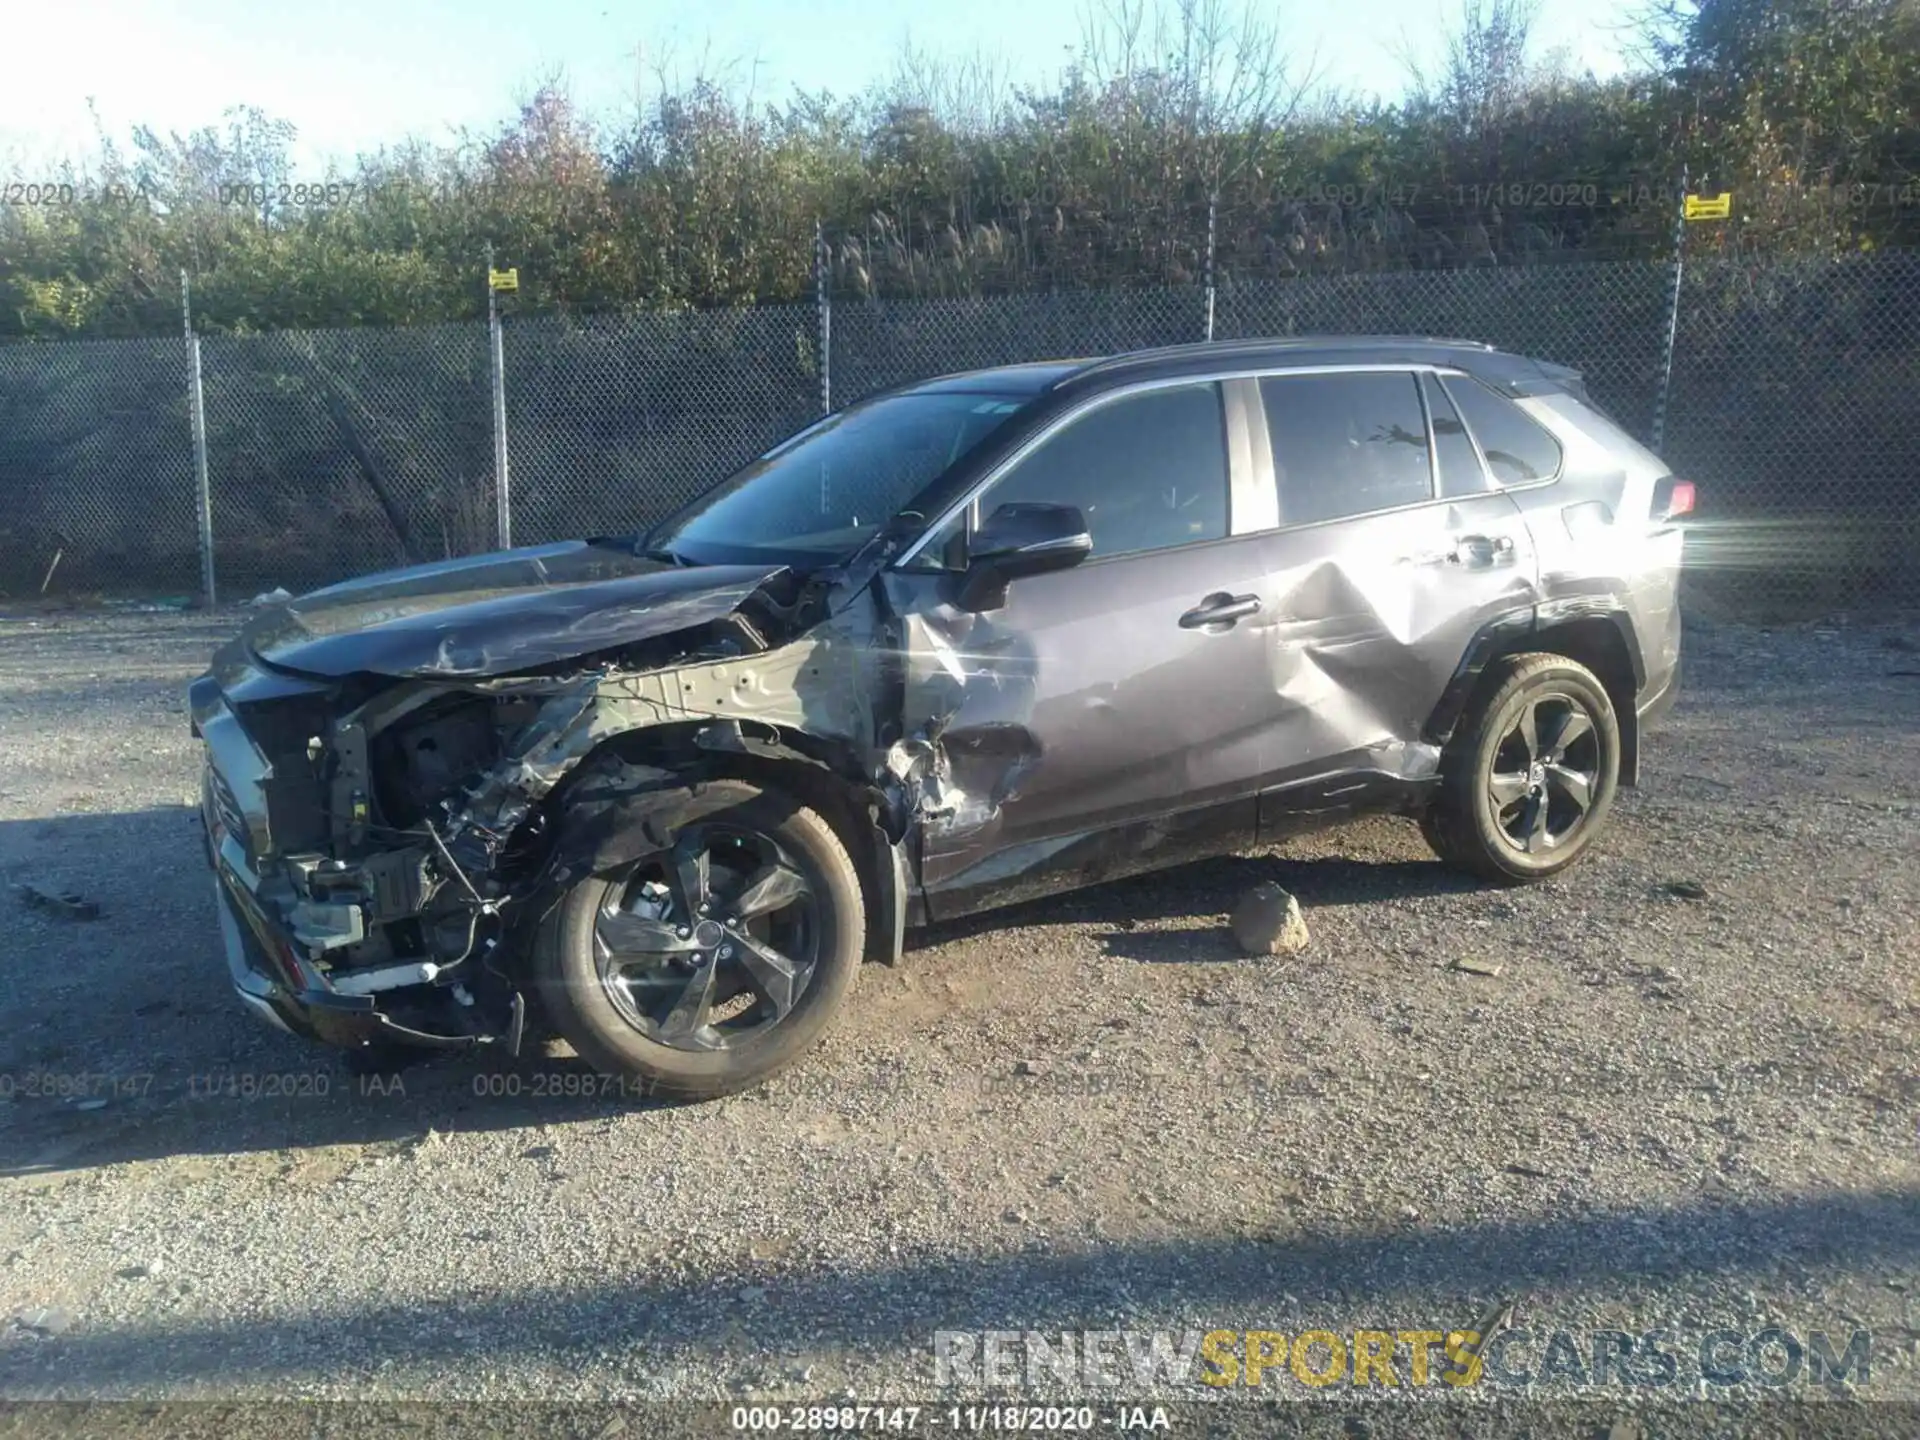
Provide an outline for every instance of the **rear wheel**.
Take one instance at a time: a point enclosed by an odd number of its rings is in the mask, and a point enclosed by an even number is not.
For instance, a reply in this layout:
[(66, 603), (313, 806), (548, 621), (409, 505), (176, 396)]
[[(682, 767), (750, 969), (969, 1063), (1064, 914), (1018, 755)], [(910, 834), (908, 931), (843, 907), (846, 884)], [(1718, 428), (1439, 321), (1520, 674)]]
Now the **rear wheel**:
[(1422, 832), (1443, 860), (1484, 878), (1509, 883), (1541, 879), (1562, 871), (1576, 861), (1602, 830), (1617, 786), (1620, 743), (1617, 717), (1603, 684), (1587, 668), (1559, 655), (1536, 653), (1502, 659), (1443, 756), (1441, 794), (1421, 820)]
[(715, 1096), (756, 1084), (793, 1061), (817, 1040), (855, 979), (863, 948), (864, 924), (858, 871), (828, 822), (790, 796), (739, 780), (715, 780), (704, 788), (723, 804), (677, 832), (668, 847), (612, 874), (576, 883), (546, 920), (536, 945), (535, 966), (546, 1009), (559, 1032), (597, 1069), (642, 1079), (653, 1092), (684, 1098)]

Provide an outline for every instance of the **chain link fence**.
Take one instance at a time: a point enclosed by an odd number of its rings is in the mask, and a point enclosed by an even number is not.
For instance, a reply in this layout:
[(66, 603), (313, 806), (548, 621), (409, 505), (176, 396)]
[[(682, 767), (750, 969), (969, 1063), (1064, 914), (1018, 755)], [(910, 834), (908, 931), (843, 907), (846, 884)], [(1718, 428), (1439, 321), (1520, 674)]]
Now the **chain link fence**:
[(1689, 564), (1695, 589), (1739, 598), (1758, 595), (1774, 612), (1816, 615), (1876, 601), (1920, 605), (1920, 252), (1890, 252), (1828, 261), (1688, 264), (1681, 287), (1669, 419), (1663, 451), (1678, 471), (1701, 482), (1701, 510), (1689, 542)]
[(201, 587), (187, 341), (177, 338), (0, 346), (0, 596), (113, 591), (130, 585), (154, 593), (192, 595)]
[(631, 532), (669, 515), (722, 477), (819, 415), (820, 387), (816, 313), (810, 306), (611, 317), (521, 320), (507, 325), (503, 346), (513, 541), (526, 544), (587, 535)]
[(240, 599), (276, 586), (297, 592), (370, 570), (490, 549), (495, 533), (489, 353), (484, 325), (440, 325), (405, 329), (315, 331), (203, 337), (201, 345), (215, 575), (222, 594)]
[[(278, 586), (296, 592), (376, 568), (485, 550), (498, 544), (503, 480), (514, 543), (632, 531), (661, 518), (819, 414), (910, 379), (993, 364), (1113, 353), (1215, 337), (1329, 333), (1427, 333), (1468, 337), (1581, 368), (1597, 401), (1634, 434), (1649, 437), (1666, 367), (1676, 271), (1665, 262), (1606, 262), (1314, 276), (1231, 284), (913, 300), (845, 299), (743, 310), (565, 318), (517, 317), (504, 322), (497, 372), (486, 323), (0, 347), (0, 594), (197, 594), (202, 562), (190, 378), (197, 342), (204, 394), (207, 516), (219, 598), (230, 602)], [(1679, 278), (1663, 451), (1703, 497), (1689, 556), (1697, 587), (1818, 615), (1856, 604), (1920, 604), (1920, 250), (1827, 260), (1688, 261)], [(494, 402), (505, 412), (506, 456), (495, 445)]]
[(921, 300), (836, 302), (832, 310), (831, 377), (835, 404), (850, 403), (884, 389), (924, 377), (1006, 363), (1106, 355), (1127, 350), (1199, 340), (1205, 337), (1204, 290), (1188, 287)]

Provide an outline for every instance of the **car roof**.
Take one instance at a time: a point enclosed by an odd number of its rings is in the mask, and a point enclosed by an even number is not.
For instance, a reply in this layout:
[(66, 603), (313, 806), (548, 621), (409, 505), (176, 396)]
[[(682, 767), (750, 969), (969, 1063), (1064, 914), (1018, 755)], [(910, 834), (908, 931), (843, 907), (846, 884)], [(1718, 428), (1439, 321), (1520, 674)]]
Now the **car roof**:
[(1101, 361), (1093, 357), (1020, 363), (940, 375), (892, 388), (888, 394), (974, 392), (1024, 396), (1037, 394)]
[(1286, 367), (1372, 363), (1446, 366), (1466, 372), (1514, 395), (1578, 385), (1578, 373), (1566, 367), (1495, 349), (1490, 344), (1454, 338), (1410, 335), (1307, 335), (1190, 343), (1119, 353), (1103, 357), (1052, 360), (992, 367), (934, 377), (902, 386), (888, 393), (980, 392), (1033, 397), (1049, 391), (1087, 393), (1148, 379), (1213, 373), (1223, 368)]

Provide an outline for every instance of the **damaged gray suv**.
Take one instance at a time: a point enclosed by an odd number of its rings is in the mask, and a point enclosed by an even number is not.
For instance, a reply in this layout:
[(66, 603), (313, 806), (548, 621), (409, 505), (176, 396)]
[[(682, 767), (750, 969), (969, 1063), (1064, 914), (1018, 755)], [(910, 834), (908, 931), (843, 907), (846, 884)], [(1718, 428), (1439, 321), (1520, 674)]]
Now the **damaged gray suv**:
[(551, 544), (379, 574), (306, 594), (258, 616), (190, 689), (194, 732), (205, 741), (204, 817), (231, 977), (246, 1004), (288, 1030), (351, 1047), (497, 1045), (514, 1052), (536, 1022), (558, 1030), (592, 1066), (664, 1095), (712, 1096), (763, 1080), (819, 1037), (866, 959), (897, 960), (906, 927), (1276, 839), (1366, 810), (1414, 815), (1439, 856), (1493, 882), (1534, 881), (1566, 868), (1596, 841), (1618, 786), (1635, 784), (1643, 729), (1673, 698), (1679, 674), (1678, 569), (1693, 489), (1592, 405), (1576, 372), (1469, 343), (1409, 338), (1306, 338), (1196, 346), (966, 373), (903, 387), (821, 419), (645, 535)]

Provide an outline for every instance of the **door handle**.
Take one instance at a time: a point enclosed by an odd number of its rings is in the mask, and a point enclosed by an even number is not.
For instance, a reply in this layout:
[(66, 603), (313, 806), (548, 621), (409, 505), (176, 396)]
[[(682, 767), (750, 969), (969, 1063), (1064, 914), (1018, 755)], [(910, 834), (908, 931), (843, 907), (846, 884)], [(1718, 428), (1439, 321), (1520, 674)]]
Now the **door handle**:
[(1456, 537), (1447, 559), (1470, 569), (1483, 569), (1513, 563), (1516, 553), (1514, 541), (1509, 535), (1470, 534)]
[(1253, 594), (1233, 595), (1226, 592), (1215, 592), (1203, 598), (1198, 605), (1181, 615), (1179, 622), (1180, 628), (1213, 630), (1230, 628), (1239, 619), (1256, 614), (1262, 607), (1258, 596)]

